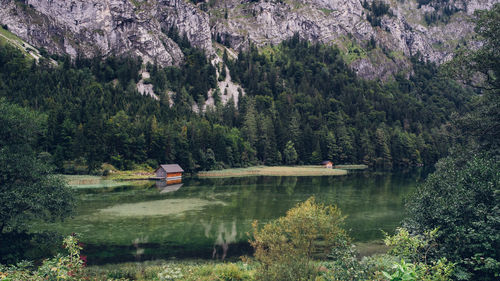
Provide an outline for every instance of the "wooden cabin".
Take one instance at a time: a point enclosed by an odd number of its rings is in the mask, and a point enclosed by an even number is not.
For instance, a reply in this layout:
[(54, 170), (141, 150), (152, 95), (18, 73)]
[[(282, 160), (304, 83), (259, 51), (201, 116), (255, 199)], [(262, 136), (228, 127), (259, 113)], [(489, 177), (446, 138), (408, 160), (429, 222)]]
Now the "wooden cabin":
[(163, 164), (165, 165), (160, 165), (160, 166), (155, 172), (156, 178), (159, 179), (164, 179), (169, 183), (180, 183), (182, 179), (182, 175), (184, 171), (178, 164)]
[(327, 161), (329, 160), (321, 162), (321, 165), (325, 167), (326, 168), (332, 169), (333, 167), (333, 162), (331, 161)]

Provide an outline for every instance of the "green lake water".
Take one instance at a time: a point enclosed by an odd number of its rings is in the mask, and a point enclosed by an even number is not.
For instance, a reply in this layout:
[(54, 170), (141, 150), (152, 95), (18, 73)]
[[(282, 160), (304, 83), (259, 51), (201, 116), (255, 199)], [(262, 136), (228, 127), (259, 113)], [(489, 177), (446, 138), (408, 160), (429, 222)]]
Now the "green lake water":
[(373, 245), (383, 237), (382, 231), (391, 232), (399, 225), (404, 215), (404, 200), (423, 178), (423, 173), (416, 171), (405, 173), (377, 173), (373, 172), (355, 173), (345, 176), (287, 177), (254, 176), (250, 177), (209, 179), (184, 178), (182, 186), (163, 186), (153, 182), (147, 182), (119, 185), (107, 183), (101, 187), (95, 186), (74, 188), (78, 195), (77, 211), (73, 218), (61, 223), (43, 225), (36, 228), (56, 231), (64, 235), (74, 232), (81, 234), (84, 245), (83, 254), (88, 256), (88, 264), (97, 264), (172, 258), (229, 258), (251, 253), (247, 234), (250, 230), (252, 221), (265, 222), (284, 215), (288, 209), (314, 195), (319, 202), (338, 205), (346, 216), (346, 228), (356, 243)]

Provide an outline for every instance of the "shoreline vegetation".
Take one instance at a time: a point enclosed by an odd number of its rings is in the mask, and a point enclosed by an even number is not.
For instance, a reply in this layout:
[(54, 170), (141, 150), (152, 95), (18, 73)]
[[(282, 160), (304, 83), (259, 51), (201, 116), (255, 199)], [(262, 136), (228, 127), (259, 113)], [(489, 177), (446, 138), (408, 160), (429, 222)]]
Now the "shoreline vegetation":
[[(243, 168), (234, 168), (218, 170), (203, 171), (191, 175), (201, 178), (232, 177), (259, 176), (340, 176), (348, 174), (348, 170), (363, 170), (368, 169), (368, 165), (337, 165), (331, 170), (319, 165), (305, 165), (301, 166), (255, 166)], [(140, 181), (149, 180), (155, 175), (153, 170), (140, 169), (142, 170), (118, 171), (112, 171), (106, 176), (78, 175), (62, 175), (68, 182), (69, 186), (78, 186), (91, 187), (95, 185), (122, 185), (121, 181)]]
[(368, 169), (368, 166), (363, 164), (352, 164), (350, 165), (335, 165), (334, 167), (335, 169), (352, 170), (364, 170)]
[(336, 176), (345, 175), (348, 173), (347, 169), (328, 169), (321, 166), (252, 166), (254, 167), (229, 169), (206, 171), (200, 172), (196, 175), (201, 178), (208, 177), (231, 177), (254, 176)]

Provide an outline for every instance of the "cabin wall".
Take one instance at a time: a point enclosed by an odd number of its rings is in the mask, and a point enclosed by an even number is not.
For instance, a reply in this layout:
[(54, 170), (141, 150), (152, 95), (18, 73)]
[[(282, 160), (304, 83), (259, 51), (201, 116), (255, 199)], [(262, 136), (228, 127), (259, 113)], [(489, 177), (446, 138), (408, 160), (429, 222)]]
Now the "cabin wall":
[(181, 177), (182, 175), (182, 173), (178, 172), (180, 173), (169, 173), (167, 174), (167, 178), (174, 177)]
[(160, 170), (159, 168), (156, 172), (156, 177), (160, 177), (162, 178), (166, 177), (166, 173), (165, 170), (164, 170), (160, 168)]
[(177, 184), (182, 183), (182, 179), (181, 178), (175, 179), (170, 180), (170, 179), (167, 178), (166, 183), (168, 185)]

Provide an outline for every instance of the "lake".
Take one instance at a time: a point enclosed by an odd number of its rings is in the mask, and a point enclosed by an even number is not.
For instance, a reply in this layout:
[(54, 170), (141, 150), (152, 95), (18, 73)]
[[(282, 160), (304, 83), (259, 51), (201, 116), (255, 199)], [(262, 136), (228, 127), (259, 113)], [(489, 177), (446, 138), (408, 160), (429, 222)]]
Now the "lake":
[(424, 178), (424, 173), (420, 171), (402, 173), (358, 172), (343, 176), (292, 177), (260, 176), (209, 179), (195, 178), (184, 178), (182, 185), (164, 186), (155, 182), (109, 183), (75, 186), (78, 197), (77, 211), (74, 217), (62, 223), (46, 224), (37, 228), (57, 231), (65, 235), (74, 232), (81, 234), (84, 245), (83, 254), (88, 256), (88, 264), (98, 264), (173, 258), (232, 258), (251, 253), (247, 234), (250, 230), (252, 221), (257, 220), (262, 223), (284, 215), (288, 209), (314, 195), (319, 202), (338, 205), (346, 216), (346, 228), (355, 242), (367, 245), (379, 243), (384, 231), (392, 233), (404, 217), (404, 200)]

